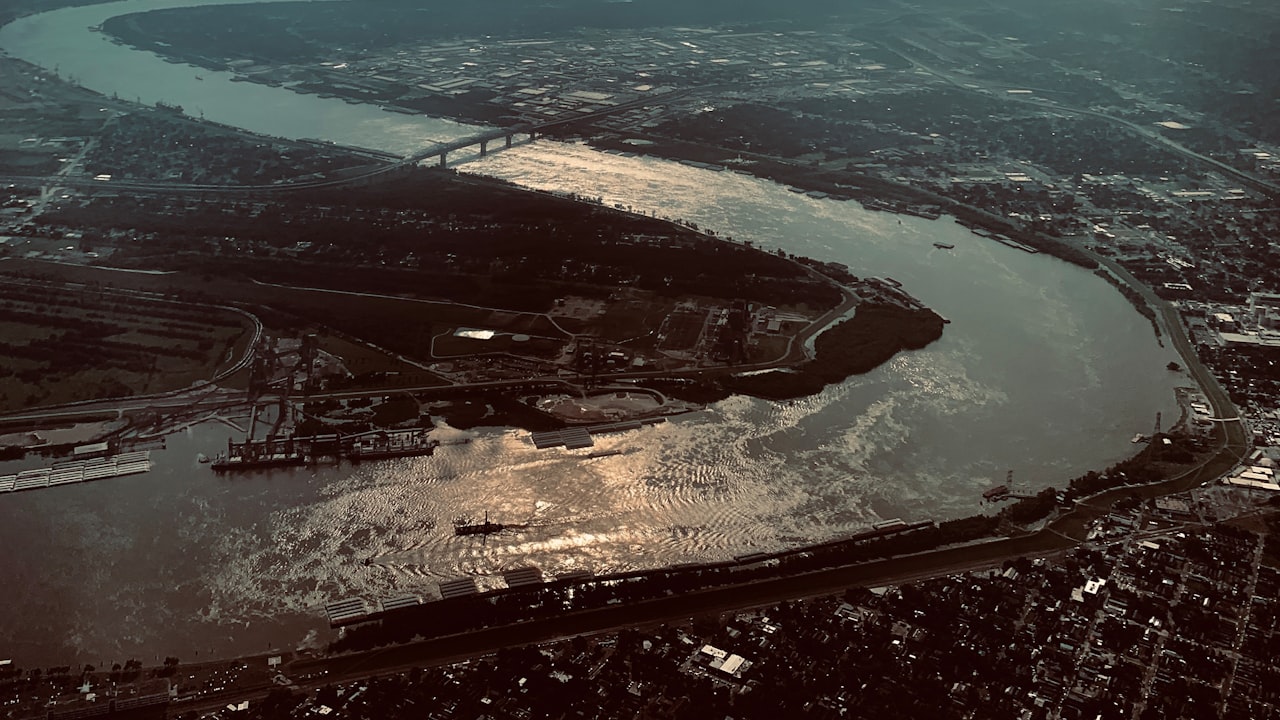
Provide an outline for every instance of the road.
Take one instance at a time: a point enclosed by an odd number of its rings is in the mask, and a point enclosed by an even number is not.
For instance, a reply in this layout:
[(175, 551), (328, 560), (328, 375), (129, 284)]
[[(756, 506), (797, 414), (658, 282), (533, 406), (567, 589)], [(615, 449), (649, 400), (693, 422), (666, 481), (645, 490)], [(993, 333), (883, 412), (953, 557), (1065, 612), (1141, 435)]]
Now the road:
[[(1010, 554), (1004, 541), (903, 558), (809, 573), (679, 595), (644, 602), (569, 613), (552, 618), (331, 658), (297, 660), (283, 669), (286, 675), (296, 679), (308, 675), (320, 675), (297, 683), (295, 688), (310, 690), (330, 684), (463, 661), (509, 648), (726, 612), (771, 606), (783, 601), (828, 595), (850, 587), (892, 585), (1001, 566), (1005, 560), (1027, 556), (1053, 558), (1072, 544), (1061, 540), (1030, 549), (1020, 547)], [(219, 709), (229, 703), (263, 697), (270, 688), (258, 687), (231, 692), (172, 707), (183, 712)]]
[(1225, 430), (1225, 444), (1229, 447), (1238, 447), (1247, 452), (1251, 439), (1231, 399), (1200, 360), (1184, 328), (1177, 308), (1157, 295), (1151, 288), (1137, 279), (1122, 266), (1111, 258), (1086, 250), (1086, 253), (1131, 288), (1139, 293), (1146, 304), (1157, 313), (1163, 333), (1181, 357), (1184, 365), (1208, 400), (1217, 418), (1230, 419), (1217, 424)]

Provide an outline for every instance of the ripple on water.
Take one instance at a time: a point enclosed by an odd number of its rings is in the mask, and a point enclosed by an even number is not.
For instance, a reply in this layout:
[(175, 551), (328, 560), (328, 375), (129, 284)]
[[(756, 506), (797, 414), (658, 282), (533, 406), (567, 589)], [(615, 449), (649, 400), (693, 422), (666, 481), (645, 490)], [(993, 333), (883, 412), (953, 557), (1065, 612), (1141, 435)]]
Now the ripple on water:
[[(604, 572), (726, 557), (856, 530), (886, 516), (944, 517), (973, 512), (982, 485), (1015, 465), (1036, 484), (1058, 483), (1079, 471), (1112, 463), (1131, 452), (1128, 436), (1149, 426), (1155, 410), (1176, 411), (1164, 363), (1173, 358), (1156, 347), (1147, 324), (1108, 285), (1086, 272), (977, 238), (947, 218), (934, 222), (865, 211), (856, 204), (817, 200), (732, 172), (715, 173), (650, 158), (619, 158), (575, 145), (543, 142), (499, 153), (464, 168), (542, 189), (603, 198), (644, 212), (675, 215), (760, 246), (847, 263), (857, 275), (890, 275), (952, 321), (940, 342), (809, 398), (781, 404), (734, 397), (695, 417), (600, 440), (627, 454), (587, 461), (561, 450), (538, 451), (517, 431), (446, 432), (475, 438), (470, 445), (441, 447), (435, 456), (300, 473), (261, 473), (226, 481), (192, 472), (193, 447), (159, 453), (156, 474), (182, 490), (137, 492), (128, 503), (33, 503), (12, 496), (0, 509), (14, 527), (21, 508), (40, 507), (47, 524), (31, 537), (4, 535), (18, 557), (45, 557), (47, 541), (58, 547), (47, 593), (22, 593), (10, 616), (95, 651), (120, 647), (119, 637), (133, 636), (141, 654), (165, 653), (189, 635), (229, 653), (262, 651), (262, 624), (296, 612), (312, 618), (334, 597), (428, 594), (437, 579), (472, 574), (486, 587), (500, 584), (501, 570), (531, 563), (550, 575), (573, 570)], [(175, 70), (191, 85), (190, 70), (110, 46), (112, 65), (61, 58), (52, 63), (93, 83), (95, 77), (135, 82), (150, 94)], [(399, 148), (413, 139), (397, 116), (384, 113), (301, 134)], [(23, 24), (55, 37), (24, 36), (24, 53), (87, 52), (85, 26), (97, 6), (56, 16), (75, 20), (60, 30), (43, 20)], [(301, 111), (288, 90), (230, 82), (226, 92), (270, 92), (276, 104), (227, 102), (227, 111), (271, 109), (261, 117), (310, 129), (319, 114)], [(528, 528), (482, 539), (453, 537), (451, 524), (458, 515), (480, 516), (487, 508), (496, 522), (529, 524)], [(138, 550), (149, 517), (178, 518), (170, 531), (154, 530), (155, 546), (171, 545), (180, 560)], [(88, 486), (60, 489), (58, 498), (102, 498)], [(130, 627), (102, 607), (104, 596), (127, 610)], [(150, 640), (139, 629), (146, 618), (163, 618)], [(938, 238), (957, 246), (951, 254), (932, 252)], [(435, 136), (439, 128), (417, 123), (418, 137)], [(163, 99), (195, 107), (174, 91)]]

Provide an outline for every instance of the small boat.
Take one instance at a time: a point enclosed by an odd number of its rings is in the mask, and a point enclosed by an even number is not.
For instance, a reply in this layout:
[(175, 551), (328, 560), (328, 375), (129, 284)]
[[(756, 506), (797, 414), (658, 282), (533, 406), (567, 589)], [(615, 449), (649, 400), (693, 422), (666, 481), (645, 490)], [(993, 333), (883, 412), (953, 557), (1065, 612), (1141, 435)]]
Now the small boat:
[(483, 524), (474, 523), (465, 518), (459, 518), (455, 520), (454, 527), (455, 535), (459, 536), (480, 535), (485, 536), (501, 532), (508, 527), (502, 524), (490, 522), (488, 512), (486, 511)]
[(983, 493), (983, 499), (989, 501), (1004, 499), (1006, 497), (1010, 494), (1010, 488), (1006, 485), (1000, 485), (989, 489)]
[(196, 74), (195, 79), (198, 81), (202, 81), (205, 79), (201, 76)]
[(954, 249), (955, 245), (947, 243), (941, 242), (933, 242), (934, 248), (950, 250), (948, 249)]
[(211, 462), (211, 458), (203, 453), (198, 453), (196, 458), (198, 462), (202, 464), (206, 464)]

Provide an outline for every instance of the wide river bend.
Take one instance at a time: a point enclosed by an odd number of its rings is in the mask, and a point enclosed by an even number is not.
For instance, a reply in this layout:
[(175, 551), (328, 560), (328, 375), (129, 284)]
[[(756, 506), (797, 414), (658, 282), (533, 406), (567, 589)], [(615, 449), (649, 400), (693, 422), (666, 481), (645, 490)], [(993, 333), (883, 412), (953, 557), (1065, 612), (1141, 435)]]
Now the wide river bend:
[[(1132, 434), (1149, 431), (1157, 411), (1176, 418), (1174, 387), (1191, 381), (1164, 369), (1175, 354), (1159, 345), (1149, 325), (1114, 289), (1085, 270), (977, 237), (948, 218), (932, 221), (865, 210), (856, 203), (811, 199), (766, 181), (654, 159), (619, 157), (571, 144), (539, 141), (462, 165), (462, 170), (686, 220), (763, 246), (845, 263), (857, 274), (889, 276), (952, 322), (940, 341), (810, 398), (784, 404), (737, 397), (661, 427), (605, 438), (598, 447), (625, 453), (589, 461), (567, 451), (536, 451), (522, 432), (494, 428), (472, 433), (472, 444), (443, 448), (435, 457), (217, 477), (195, 459), (226, 444), (228, 427), (210, 423), (173, 436), (146, 475), (0, 497), (0, 584), (8, 590), (0, 622), (0, 655), (27, 665), (202, 659), (298, 646), (326, 638), (321, 606), (335, 598), (431, 595), (437, 580), (469, 574), (494, 587), (502, 570), (532, 564), (550, 575), (578, 569), (601, 572), (721, 558), (829, 538), (889, 517), (950, 519), (980, 510), (980, 494), (1012, 469), (1029, 490), (1058, 484), (1133, 454)], [(260, 133), (325, 140), (404, 153), (472, 132), (475, 128), (251, 84), (116, 45), (88, 29), (119, 13), (195, 4), (192, 0), (129, 0), (30, 16), (0, 29), (0, 49), (108, 95), (181, 104), (190, 113)], [(486, 510), (499, 522), (530, 522), (529, 530), (480, 540), (452, 537), (451, 520)]]

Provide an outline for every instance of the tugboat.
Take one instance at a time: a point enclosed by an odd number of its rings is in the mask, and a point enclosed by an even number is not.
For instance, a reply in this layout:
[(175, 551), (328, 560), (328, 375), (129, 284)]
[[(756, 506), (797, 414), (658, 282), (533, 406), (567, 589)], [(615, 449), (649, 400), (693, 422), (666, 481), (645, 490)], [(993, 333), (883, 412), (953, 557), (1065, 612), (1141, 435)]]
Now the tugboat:
[(498, 533), (506, 529), (505, 525), (497, 523), (491, 523), (489, 520), (488, 511), (486, 511), (483, 524), (468, 523), (465, 519), (461, 518), (455, 522), (454, 530), (456, 536), (487, 535)]

